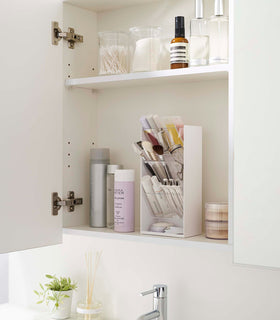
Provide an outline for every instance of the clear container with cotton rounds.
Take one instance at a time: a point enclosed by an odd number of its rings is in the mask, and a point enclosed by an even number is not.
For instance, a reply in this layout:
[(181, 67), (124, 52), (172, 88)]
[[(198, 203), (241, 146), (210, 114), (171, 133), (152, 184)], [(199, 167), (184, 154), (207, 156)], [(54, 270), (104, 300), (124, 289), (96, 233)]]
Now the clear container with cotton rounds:
[(130, 28), (131, 50), (131, 59), (130, 57), (131, 64), (131, 72), (137, 72), (154, 71), (159, 70), (160, 66), (161, 44), (161, 27), (134, 27)]

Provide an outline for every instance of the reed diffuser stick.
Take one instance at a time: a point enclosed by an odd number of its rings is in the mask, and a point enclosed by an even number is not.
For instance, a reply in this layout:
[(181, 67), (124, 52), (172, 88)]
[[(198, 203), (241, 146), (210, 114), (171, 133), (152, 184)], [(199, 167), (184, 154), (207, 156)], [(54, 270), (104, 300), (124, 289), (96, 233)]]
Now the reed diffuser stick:
[[(94, 267), (93, 264), (93, 257), (92, 252), (89, 252), (85, 254), (85, 258), (87, 270), (87, 294), (86, 299), (87, 309), (90, 309), (90, 306), (93, 302), (93, 294), (97, 271), (99, 265), (102, 252), (98, 252), (95, 254), (94, 261)], [(86, 316), (85, 314), (85, 320), (89, 320), (91, 319), (91, 315), (87, 314)]]

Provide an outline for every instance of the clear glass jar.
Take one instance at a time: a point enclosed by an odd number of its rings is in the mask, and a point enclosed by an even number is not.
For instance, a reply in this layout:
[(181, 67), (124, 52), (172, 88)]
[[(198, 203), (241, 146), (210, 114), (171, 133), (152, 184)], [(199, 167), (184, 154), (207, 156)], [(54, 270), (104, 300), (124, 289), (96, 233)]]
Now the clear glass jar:
[(170, 44), (172, 37), (170, 36), (165, 36), (161, 38), (161, 45), (159, 61), (159, 67), (158, 65), (159, 70), (169, 70), (170, 68)]
[(77, 306), (77, 319), (80, 320), (102, 320), (103, 318), (103, 311), (102, 304), (99, 302), (95, 302), (91, 304), (88, 304), (83, 302), (79, 302)]
[(134, 72), (155, 71), (160, 69), (161, 40), (161, 27), (134, 27), (130, 29), (131, 47), (131, 71)]
[(229, 46), (228, 42), (229, 22), (228, 17), (224, 16), (212, 16), (208, 22), (208, 29), (210, 41), (209, 64), (215, 64), (228, 63), (229, 50), (228, 46)]
[(228, 238), (228, 222), (218, 221), (207, 221), (206, 220), (205, 225), (206, 238), (218, 240), (227, 240)]
[(129, 72), (129, 37), (127, 33), (121, 32), (99, 32), (99, 74), (103, 75), (124, 74)]
[(207, 238), (221, 240), (227, 240), (228, 238), (228, 204), (226, 203), (206, 203), (205, 210), (206, 208), (205, 215), (205, 233)]
[(206, 203), (205, 208), (205, 219), (211, 221), (228, 221), (228, 203)]

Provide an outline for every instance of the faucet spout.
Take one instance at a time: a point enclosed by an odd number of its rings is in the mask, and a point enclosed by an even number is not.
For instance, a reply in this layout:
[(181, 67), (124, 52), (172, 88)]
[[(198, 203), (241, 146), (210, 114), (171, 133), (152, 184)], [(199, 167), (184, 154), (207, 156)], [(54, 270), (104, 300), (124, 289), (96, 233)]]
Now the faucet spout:
[(152, 290), (146, 291), (141, 293), (142, 296), (147, 296), (145, 295), (153, 294), (153, 311), (149, 313), (143, 315), (138, 318), (138, 320), (154, 320), (152, 319), (161, 320), (167, 320), (167, 287), (168, 286), (159, 284), (160, 285), (154, 285)]
[(160, 317), (160, 312), (157, 310), (155, 310), (151, 312), (143, 315), (138, 318), (137, 320), (151, 320), (156, 319)]

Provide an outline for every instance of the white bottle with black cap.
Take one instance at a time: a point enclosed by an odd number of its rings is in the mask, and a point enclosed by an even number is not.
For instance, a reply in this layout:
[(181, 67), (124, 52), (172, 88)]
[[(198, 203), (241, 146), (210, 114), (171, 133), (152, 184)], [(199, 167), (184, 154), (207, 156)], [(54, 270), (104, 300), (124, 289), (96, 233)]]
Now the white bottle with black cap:
[(228, 57), (229, 47), (228, 40), (229, 24), (229, 20), (227, 16), (224, 16), (223, 0), (215, 0), (215, 10), (214, 15), (209, 20), (208, 25), (208, 29), (210, 40), (210, 45), (209, 64), (215, 64), (228, 63)]
[(195, 5), (195, 12), (196, 10), (195, 18), (191, 19), (190, 26), (190, 66), (200, 66), (207, 65), (209, 61), (209, 37), (207, 33), (207, 22), (204, 18), (203, 0), (196, 0)]
[(106, 205), (107, 167), (110, 162), (110, 152), (108, 148), (91, 148), (90, 173), (90, 227), (106, 227), (106, 218), (107, 214)]

